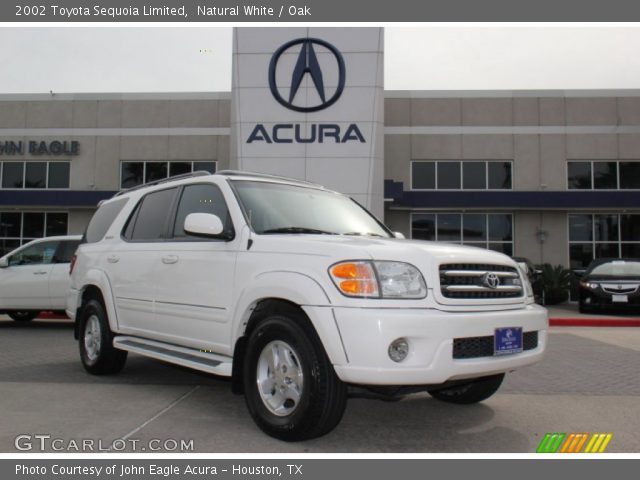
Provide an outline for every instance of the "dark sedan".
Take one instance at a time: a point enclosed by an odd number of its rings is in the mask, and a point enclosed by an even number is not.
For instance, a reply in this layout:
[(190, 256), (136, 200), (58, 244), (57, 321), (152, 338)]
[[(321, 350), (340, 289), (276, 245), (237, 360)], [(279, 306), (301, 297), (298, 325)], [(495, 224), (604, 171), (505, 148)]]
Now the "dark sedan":
[(590, 312), (596, 310), (620, 310), (640, 313), (640, 259), (629, 259), (599, 259), (592, 262), (581, 279), (579, 289), (579, 304), (580, 312)]

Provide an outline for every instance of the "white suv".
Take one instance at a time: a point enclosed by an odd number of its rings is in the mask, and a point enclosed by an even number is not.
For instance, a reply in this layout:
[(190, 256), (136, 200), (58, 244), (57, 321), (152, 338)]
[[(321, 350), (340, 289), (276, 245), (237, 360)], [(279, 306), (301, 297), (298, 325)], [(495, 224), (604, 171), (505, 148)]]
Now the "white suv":
[(245, 394), (247, 406), (257, 425), (268, 434), (287, 441), (317, 437), (331, 431), (341, 419), (347, 399), (347, 385), (357, 385), (390, 395), (423, 389), (439, 400), (462, 404), (480, 402), (496, 392), (506, 372), (539, 361), (544, 354), (548, 324), (546, 310), (534, 304), (530, 285), (513, 260), (496, 252), (456, 245), (400, 239), (351, 198), (309, 183), (263, 175), (226, 171), (214, 175), (192, 174), (125, 191), (102, 204), (91, 221), (77, 255), (67, 300), (67, 314), (74, 318), (83, 366), (92, 374), (109, 374), (122, 370), (128, 351), (230, 378), (235, 392)]

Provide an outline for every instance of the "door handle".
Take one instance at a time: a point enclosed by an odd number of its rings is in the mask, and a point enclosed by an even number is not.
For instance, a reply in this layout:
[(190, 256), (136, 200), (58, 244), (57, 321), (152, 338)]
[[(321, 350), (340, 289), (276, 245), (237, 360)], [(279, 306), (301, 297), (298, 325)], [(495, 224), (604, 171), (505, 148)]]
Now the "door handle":
[(174, 264), (178, 262), (179, 258), (177, 255), (168, 255), (162, 257), (162, 262), (165, 264)]
[(119, 261), (120, 257), (116, 255), (111, 255), (107, 257), (107, 261), (110, 263), (116, 263)]
[(32, 273), (35, 275), (44, 275), (48, 273), (47, 271), (36, 271)]

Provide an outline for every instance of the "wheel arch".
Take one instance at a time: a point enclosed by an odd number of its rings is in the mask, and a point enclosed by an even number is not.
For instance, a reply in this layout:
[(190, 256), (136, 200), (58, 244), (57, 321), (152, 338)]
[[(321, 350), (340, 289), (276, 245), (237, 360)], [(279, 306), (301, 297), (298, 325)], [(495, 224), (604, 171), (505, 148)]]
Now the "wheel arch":
[(109, 321), (109, 325), (112, 331), (116, 332), (118, 323), (116, 311), (110, 283), (107, 276), (103, 271), (97, 270), (90, 270), (85, 277), (85, 283), (79, 290), (79, 295), (80, 301), (78, 305), (74, 330), (74, 335), (77, 340), (79, 338), (80, 316), (80, 312), (84, 304), (91, 299), (95, 299), (101, 302), (107, 313)]

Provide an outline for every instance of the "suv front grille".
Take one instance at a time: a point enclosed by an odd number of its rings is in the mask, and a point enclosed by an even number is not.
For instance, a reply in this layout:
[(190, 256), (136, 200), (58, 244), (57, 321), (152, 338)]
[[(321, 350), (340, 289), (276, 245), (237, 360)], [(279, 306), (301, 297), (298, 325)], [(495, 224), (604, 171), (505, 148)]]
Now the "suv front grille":
[[(485, 357), (489, 357), (494, 355), (494, 336), (484, 336), (482, 337), (476, 337), (460, 338), (454, 339), (453, 350), (453, 359), (465, 359)], [(537, 348), (538, 344), (538, 331), (523, 332), (523, 351), (531, 350)]]
[(516, 268), (502, 265), (482, 264), (468, 264), (444, 264), (439, 267), (441, 293), (444, 297), (455, 299), (502, 298), (513, 298), (522, 296), (523, 292), (520, 276)]

